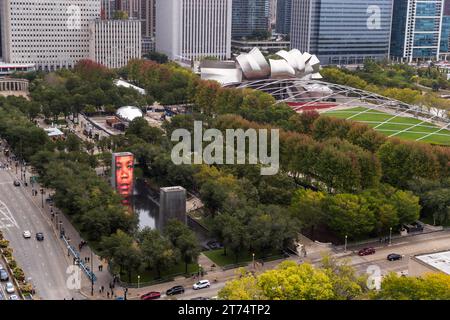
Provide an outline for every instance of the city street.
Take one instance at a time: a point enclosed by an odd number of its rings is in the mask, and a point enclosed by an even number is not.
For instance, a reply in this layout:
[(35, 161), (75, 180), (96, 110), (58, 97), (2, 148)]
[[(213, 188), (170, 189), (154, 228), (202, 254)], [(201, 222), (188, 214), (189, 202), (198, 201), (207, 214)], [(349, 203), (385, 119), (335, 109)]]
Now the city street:
[[(391, 272), (402, 273), (407, 274), (408, 268), (409, 257), (415, 255), (425, 253), (450, 249), (450, 230), (442, 231), (394, 240), (391, 246), (383, 245), (376, 247), (376, 253), (372, 255), (361, 257), (355, 253), (360, 249), (356, 248), (351, 251), (336, 253), (335, 257), (340, 260), (347, 259), (359, 274), (366, 274), (375, 268), (379, 268), (380, 275), (385, 275)], [(213, 272), (207, 274), (203, 279), (207, 279), (211, 281), (217, 277), (219, 283), (212, 283), (210, 288), (196, 291), (192, 290), (192, 285), (195, 281), (190, 279), (171, 282), (140, 289), (130, 289), (129, 296), (130, 299), (139, 299), (140, 295), (144, 294), (151, 291), (158, 291), (162, 293), (173, 286), (178, 285), (183, 285), (186, 290), (184, 294), (173, 296), (178, 300), (189, 300), (196, 297), (202, 297), (209, 298), (216, 297), (221, 288), (225, 285), (225, 282), (236, 278), (236, 269), (232, 270)], [(305, 261), (320, 266), (321, 256), (319, 253), (314, 255), (309, 255), (307, 259), (301, 260), (297, 257), (292, 257), (289, 259), (301, 263)], [(258, 273), (274, 268), (284, 260), (278, 260), (265, 263), (264, 267), (256, 269)], [(398, 261), (387, 261), (387, 255), (391, 253), (395, 253), (403, 255), (403, 259)], [(163, 294), (161, 299), (173, 299), (173, 297), (167, 297)], [(249, 264), (248, 270), (252, 270)]]
[[(68, 278), (66, 271), (69, 264), (61, 246), (58, 241), (48, 221), (43, 215), (40, 208), (33, 202), (30, 195), (23, 186), (14, 186), (13, 182), (17, 178), (14, 167), (11, 170), (0, 170), (0, 227), (14, 251), (13, 256), (24, 271), (26, 276), (35, 287), (37, 298), (48, 300), (80, 298), (76, 291), (72, 291), (67, 288), (66, 282)], [(40, 242), (35, 239), (36, 232), (44, 232), (45, 241)], [(24, 230), (31, 231), (31, 239), (25, 239), (23, 235)], [(6, 163), (2, 156), (0, 161)]]

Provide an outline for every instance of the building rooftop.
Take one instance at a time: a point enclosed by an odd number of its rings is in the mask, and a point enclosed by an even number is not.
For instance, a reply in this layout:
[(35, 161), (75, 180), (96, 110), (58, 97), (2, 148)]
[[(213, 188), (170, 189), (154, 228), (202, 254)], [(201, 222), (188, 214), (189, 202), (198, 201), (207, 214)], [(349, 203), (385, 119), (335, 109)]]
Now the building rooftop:
[(142, 111), (138, 108), (133, 106), (124, 106), (126, 107), (122, 107), (117, 110), (116, 115), (123, 120), (131, 122), (132, 121), (137, 118), (143, 117), (144, 115)]
[(64, 135), (64, 133), (57, 128), (55, 128), (51, 127), (53, 128), (48, 128), (44, 129), (49, 137), (56, 137)]
[(436, 269), (449, 275), (450, 275), (450, 249), (449, 251), (439, 252), (421, 255), (415, 256), (415, 258), (423, 262)]
[(132, 84), (125, 81), (118, 79), (120, 80), (116, 80), (115, 83), (116, 86), (130, 88), (134, 89), (143, 95), (147, 94), (146, 93), (145, 89), (138, 87)]

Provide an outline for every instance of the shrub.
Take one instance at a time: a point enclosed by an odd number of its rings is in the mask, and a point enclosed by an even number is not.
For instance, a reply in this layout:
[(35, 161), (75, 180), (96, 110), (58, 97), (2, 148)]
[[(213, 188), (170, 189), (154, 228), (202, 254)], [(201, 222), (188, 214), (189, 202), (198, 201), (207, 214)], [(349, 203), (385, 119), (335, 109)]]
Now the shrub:
[(14, 270), (17, 266), (17, 262), (13, 259), (10, 259), (8, 265), (9, 263), (10, 268)]
[(9, 244), (9, 241), (7, 240), (0, 240), (0, 248), (4, 249), (8, 248)]
[(14, 277), (20, 282), (23, 282), (21, 281), (25, 280), (25, 275), (23, 270), (19, 267), (15, 267), (13, 270)]

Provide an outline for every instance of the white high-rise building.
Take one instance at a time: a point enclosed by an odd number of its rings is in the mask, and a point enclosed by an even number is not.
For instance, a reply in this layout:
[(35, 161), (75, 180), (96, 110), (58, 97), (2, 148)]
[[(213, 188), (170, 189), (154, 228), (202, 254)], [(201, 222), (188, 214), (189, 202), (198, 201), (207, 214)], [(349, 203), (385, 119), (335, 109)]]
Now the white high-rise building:
[(231, 33), (232, 11), (232, 0), (165, 0), (156, 2), (156, 51), (164, 53), (171, 59), (189, 64), (193, 60), (200, 60), (204, 57), (214, 57), (220, 59), (228, 59), (231, 55)]
[(0, 5), (3, 59), (7, 63), (36, 64), (37, 69), (50, 70), (66, 67), (71, 68), (79, 61), (89, 57), (89, 22), (100, 17), (101, 7), (101, 0), (1, 0)]
[(109, 68), (120, 68), (126, 66), (129, 61), (133, 59), (137, 59), (141, 58), (142, 45), (141, 30), (141, 21), (134, 19), (128, 20), (97, 20), (90, 23), (91, 34), (90, 45), (90, 53), (89, 58)]

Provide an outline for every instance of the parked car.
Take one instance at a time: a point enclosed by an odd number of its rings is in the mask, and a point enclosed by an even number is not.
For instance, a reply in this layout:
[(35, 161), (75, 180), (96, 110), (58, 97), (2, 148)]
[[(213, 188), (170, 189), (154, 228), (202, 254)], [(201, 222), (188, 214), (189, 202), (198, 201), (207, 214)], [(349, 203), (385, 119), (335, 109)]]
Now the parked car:
[(15, 291), (14, 285), (10, 282), (8, 282), (5, 287), (5, 291), (10, 294), (14, 293)]
[(369, 248), (365, 248), (361, 249), (358, 253), (359, 256), (363, 256), (375, 254), (376, 250), (374, 248), (370, 247)]
[(11, 295), (9, 298), (9, 300), (20, 300), (18, 296), (16, 295)]
[(2, 270), (4, 269), (0, 270), (0, 280), (3, 281), (8, 281), (9, 279), (8, 272), (7, 274), (6, 270)]
[(400, 260), (402, 259), (402, 255), (393, 253), (391, 255), (390, 253), (387, 257), (387, 260), (390, 261), (395, 261)]
[(3, 270), (4, 269), (2, 264), (0, 264), (0, 270)]
[(209, 241), (207, 244), (208, 248), (212, 250), (214, 250), (223, 248), (223, 244), (219, 243), (221, 242), (215, 241)]
[(174, 286), (176, 287), (172, 287), (172, 288), (167, 290), (166, 293), (167, 296), (179, 294), (183, 294), (185, 291), (184, 287), (182, 286)]
[(150, 292), (148, 293), (147, 293), (141, 296), (141, 300), (155, 300), (160, 298), (161, 297), (161, 293), (159, 292)]
[(37, 233), (36, 234), (36, 240), (39, 241), (43, 241), (44, 239), (44, 234), (41, 232)]
[(196, 290), (207, 288), (211, 287), (210, 286), (210, 281), (208, 280), (202, 280), (193, 285), (193, 289)]
[(28, 230), (27, 230), (23, 232), (23, 236), (26, 240), (27, 239), (31, 238), (31, 232)]
[(15, 180), (13, 184), (15, 185), (13, 186), (19, 187), (21, 185), (20, 181), (16, 180)]
[(4, 298), (2, 294), (0, 292), (0, 300), (4, 300)]
[(403, 226), (407, 231), (408, 233), (419, 232), (423, 232), (425, 225), (425, 224), (419, 221), (417, 221), (411, 224), (408, 224)]

